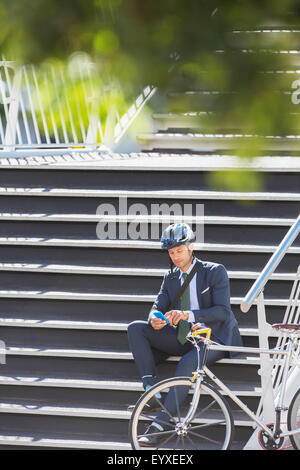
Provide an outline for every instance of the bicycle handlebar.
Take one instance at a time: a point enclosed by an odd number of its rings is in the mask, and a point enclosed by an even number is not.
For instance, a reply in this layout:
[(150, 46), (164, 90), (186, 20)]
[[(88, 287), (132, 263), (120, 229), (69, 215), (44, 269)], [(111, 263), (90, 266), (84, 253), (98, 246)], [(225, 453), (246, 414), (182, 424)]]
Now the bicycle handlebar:
[(194, 338), (200, 335), (201, 334), (206, 334), (206, 339), (210, 339), (211, 333), (211, 328), (207, 327), (203, 328), (200, 328), (190, 332), (189, 335)]

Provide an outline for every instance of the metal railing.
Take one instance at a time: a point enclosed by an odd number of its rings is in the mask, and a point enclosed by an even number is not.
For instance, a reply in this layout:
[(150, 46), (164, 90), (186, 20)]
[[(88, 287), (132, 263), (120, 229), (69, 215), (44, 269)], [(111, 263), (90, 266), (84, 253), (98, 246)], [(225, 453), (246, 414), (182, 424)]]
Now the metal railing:
[(155, 92), (154, 88), (149, 86), (145, 87), (127, 111), (116, 109), (114, 105), (107, 108), (105, 118), (100, 117), (99, 103), (108, 101), (108, 94), (115, 92), (114, 85), (99, 87), (99, 81), (95, 80), (93, 64), (84, 56), (68, 68), (56, 67), (50, 64), (39, 74), (34, 66), (19, 65), (15, 62), (4, 60), (0, 61), (0, 156), (13, 156), (24, 155), (28, 151), (31, 155), (42, 150), (44, 155), (64, 153), (67, 149), (80, 152), (89, 151), (105, 147), (110, 148), (122, 138), (145, 104)]
[(157, 91), (157, 88), (150, 86), (146, 86), (126, 113), (124, 113), (122, 117), (118, 119), (118, 122), (115, 127), (114, 132), (114, 144), (118, 144), (129, 128), (138, 116), (142, 110), (145, 105)]
[(242, 312), (248, 312), (254, 301), (258, 298), (259, 294), (263, 291), (264, 287), (277, 267), (291, 245), (300, 232), (300, 214), (295, 223), (291, 227), (280, 244), (259, 276), (251, 288), (246, 295), (241, 305)]
[[(18, 149), (49, 148), (54, 149), (78, 145), (95, 147), (97, 143), (95, 136), (96, 130), (102, 133), (100, 120), (92, 119), (91, 110), (93, 95), (93, 89), (87, 87), (90, 70), (88, 62), (82, 67), (81, 76), (83, 85), (82, 94), (83, 100), (78, 101), (78, 106), (75, 110), (71, 107), (68, 96), (60, 96), (59, 85), (69, 80), (61, 68), (59, 77), (56, 70), (51, 65), (43, 75), (43, 83), (41, 83), (34, 66), (19, 65), (14, 62), (2, 60), (0, 64), (0, 101), (1, 105), (0, 124), (0, 134), (2, 151), (13, 152)], [(42, 97), (40, 86), (47, 92), (47, 105)], [(89, 117), (83, 122), (82, 116)]]
[[(274, 331), (266, 321), (266, 317), (264, 297), (264, 288), (291, 245), (294, 241), (300, 232), (300, 215), (299, 215), (266, 265), (244, 298), (240, 307), (243, 312), (248, 312), (252, 305), (256, 303), (257, 309), (259, 347), (269, 349), (269, 336), (274, 336)], [(262, 414), (265, 423), (270, 423), (274, 422), (275, 413), (274, 400), (274, 395), (278, 389), (281, 381), (282, 374), (280, 357), (276, 356), (272, 360), (265, 355), (261, 354), (260, 359), (261, 393), (261, 399), (258, 407), (257, 414)], [(292, 287), (290, 296), (282, 322), (285, 323), (299, 323), (300, 319), (300, 306), (299, 302), (300, 292), (300, 267), (299, 267)], [(290, 401), (300, 386), (300, 370), (298, 365), (295, 367), (290, 367), (287, 394)], [(278, 337), (277, 346), (285, 347), (285, 343), (288, 339), (282, 333), (278, 333)]]

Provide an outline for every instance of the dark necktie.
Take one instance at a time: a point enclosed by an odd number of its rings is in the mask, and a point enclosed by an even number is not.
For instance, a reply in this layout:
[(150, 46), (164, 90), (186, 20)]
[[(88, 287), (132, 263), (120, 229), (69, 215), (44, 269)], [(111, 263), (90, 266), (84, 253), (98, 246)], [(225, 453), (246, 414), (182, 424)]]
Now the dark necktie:
[[(190, 292), (189, 285), (188, 285), (182, 295), (181, 300), (181, 310), (186, 311), (186, 310), (190, 310)], [(183, 273), (183, 275), (184, 281), (185, 281), (188, 275), (187, 273)]]

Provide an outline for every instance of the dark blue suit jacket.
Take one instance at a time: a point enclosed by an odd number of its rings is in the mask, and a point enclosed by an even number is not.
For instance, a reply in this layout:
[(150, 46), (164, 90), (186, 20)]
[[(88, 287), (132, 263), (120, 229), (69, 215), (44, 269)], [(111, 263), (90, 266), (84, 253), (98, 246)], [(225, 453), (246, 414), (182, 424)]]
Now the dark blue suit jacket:
[[(227, 345), (241, 346), (242, 342), (236, 319), (231, 309), (230, 302), (230, 290), (229, 281), (226, 269), (223, 265), (204, 261), (197, 260), (199, 267), (195, 274), (196, 278), (199, 310), (193, 310), (195, 321), (203, 323), (212, 329), (212, 340)], [(175, 268), (172, 275), (169, 271), (164, 277), (160, 291), (151, 309), (149, 316), (150, 321), (152, 311), (158, 310), (165, 314), (169, 310), (169, 306), (176, 296), (181, 286), (179, 277), (180, 273), (179, 269)], [(180, 299), (174, 309), (180, 309)]]

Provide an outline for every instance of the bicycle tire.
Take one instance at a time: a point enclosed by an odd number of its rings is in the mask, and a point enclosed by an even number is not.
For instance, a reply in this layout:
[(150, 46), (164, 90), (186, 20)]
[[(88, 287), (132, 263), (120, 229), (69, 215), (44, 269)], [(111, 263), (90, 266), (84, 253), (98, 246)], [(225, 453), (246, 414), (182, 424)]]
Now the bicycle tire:
[[(162, 432), (158, 432), (160, 439), (159, 443), (151, 448), (163, 450), (209, 450), (226, 450), (230, 448), (232, 441), (234, 429), (234, 423), (231, 410), (227, 402), (217, 389), (209, 384), (203, 381), (200, 386), (201, 393), (196, 412), (184, 436), (179, 434), (176, 428), (185, 416), (189, 408), (191, 399), (189, 394), (186, 402), (178, 407), (176, 413), (180, 416), (173, 416), (174, 423), (169, 423), (166, 429)], [(133, 450), (141, 450), (148, 449), (151, 447), (143, 447), (139, 442), (140, 437), (145, 435), (145, 429), (155, 420), (157, 413), (150, 413), (143, 412), (145, 405), (151, 401), (152, 405), (156, 394), (160, 393), (163, 397), (172, 387), (189, 387), (191, 394), (195, 384), (189, 377), (177, 377), (164, 380), (155, 385), (142, 395), (136, 404), (129, 423), (129, 434), (131, 445)], [(163, 405), (163, 400), (156, 400)], [(175, 396), (177, 389), (174, 388)]]
[[(298, 428), (300, 428), (300, 389), (298, 389), (298, 390), (295, 394), (289, 406), (288, 413), (287, 422), (289, 431), (292, 431)], [(300, 450), (300, 432), (299, 434), (293, 435), (290, 436), (290, 439), (293, 446), (295, 450)]]

